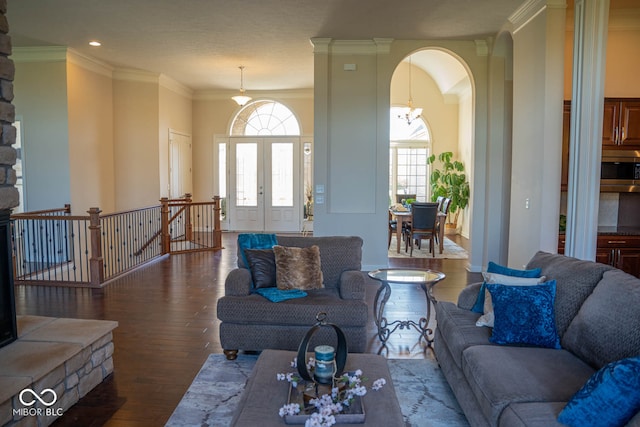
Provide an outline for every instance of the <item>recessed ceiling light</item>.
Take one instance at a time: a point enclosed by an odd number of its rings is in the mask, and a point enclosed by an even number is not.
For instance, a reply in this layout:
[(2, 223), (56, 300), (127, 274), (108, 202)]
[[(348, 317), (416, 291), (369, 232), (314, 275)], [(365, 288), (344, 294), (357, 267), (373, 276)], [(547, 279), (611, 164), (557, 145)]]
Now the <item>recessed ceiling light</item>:
[(101, 46), (101, 43), (98, 41), (93, 40), (95, 41), (91, 41), (90, 40), (89, 45), (96, 47)]

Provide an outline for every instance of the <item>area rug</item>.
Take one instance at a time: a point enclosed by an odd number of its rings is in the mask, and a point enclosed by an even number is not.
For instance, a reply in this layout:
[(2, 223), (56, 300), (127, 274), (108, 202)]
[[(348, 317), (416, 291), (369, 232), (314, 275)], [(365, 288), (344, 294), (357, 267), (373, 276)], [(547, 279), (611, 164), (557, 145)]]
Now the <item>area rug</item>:
[[(438, 245), (436, 243), (435, 259), (468, 259), (468, 252), (445, 236), (443, 246), (443, 254), (439, 253)], [(400, 253), (397, 252), (396, 239), (394, 234), (389, 247), (388, 254), (388, 258), (410, 258), (410, 252), (405, 252), (405, 245), (403, 241), (401, 243), (401, 248)], [(412, 258), (433, 258), (433, 254), (429, 252), (429, 245), (428, 240), (422, 240), (422, 249), (418, 249), (417, 246), (414, 246)]]
[[(228, 361), (223, 354), (211, 354), (204, 364), (167, 423), (167, 427), (202, 426), (228, 426), (239, 401), (245, 385), (258, 356), (250, 355), (239, 355), (235, 361)], [(465, 427), (469, 426), (449, 386), (435, 361), (422, 359), (396, 359), (387, 361), (405, 422), (405, 427)]]

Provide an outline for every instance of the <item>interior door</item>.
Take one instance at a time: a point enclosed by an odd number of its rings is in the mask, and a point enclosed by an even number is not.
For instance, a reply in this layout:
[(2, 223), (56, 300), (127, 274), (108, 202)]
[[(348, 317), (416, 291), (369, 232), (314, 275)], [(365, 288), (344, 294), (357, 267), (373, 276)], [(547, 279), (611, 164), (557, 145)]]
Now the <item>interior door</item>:
[(231, 138), (229, 142), (229, 198), (228, 226), (230, 230), (243, 231), (298, 232), (301, 227), (302, 198), (301, 177), (301, 143), (299, 138), (270, 137), (268, 138)]
[(170, 131), (169, 136), (169, 197), (173, 199), (181, 197), (188, 193), (192, 193), (192, 155), (191, 136)]

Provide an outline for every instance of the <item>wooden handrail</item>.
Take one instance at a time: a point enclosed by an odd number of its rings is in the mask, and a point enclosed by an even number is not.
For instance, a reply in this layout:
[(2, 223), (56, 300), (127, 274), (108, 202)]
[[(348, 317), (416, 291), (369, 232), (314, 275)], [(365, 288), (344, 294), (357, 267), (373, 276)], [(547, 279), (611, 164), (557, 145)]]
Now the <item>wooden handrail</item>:
[[(30, 224), (27, 232), (34, 232), (43, 244), (36, 250), (47, 257), (36, 273), (32, 270), (23, 275), (23, 280), (53, 284), (86, 285), (99, 288), (107, 280), (124, 273), (160, 255), (204, 251), (214, 251), (222, 249), (222, 234), (220, 220), (221, 198), (216, 196), (210, 202), (193, 202), (189, 193), (182, 199), (161, 198), (159, 205), (103, 215), (98, 207), (89, 208), (88, 215), (69, 215), (72, 206), (68, 205), (61, 209), (51, 209), (17, 214), (10, 217), (18, 224)], [(47, 272), (49, 278), (34, 279), (34, 274), (55, 269), (59, 271), (73, 271), (70, 281)], [(26, 243), (30, 238), (20, 239), (22, 251), (18, 256), (25, 256)], [(75, 271), (80, 271), (80, 278), (76, 279)], [(64, 249), (64, 259), (61, 255), (60, 247)], [(173, 209), (178, 212), (171, 215)]]
[(57, 220), (89, 220), (91, 216), (71, 215), (41, 215), (35, 214), (31, 212), (27, 214), (19, 214), (11, 215), (11, 219), (34, 220), (54, 221)]
[(21, 213), (12, 214), (11, 216), (14, 217), (18, 217), (23, 218), (24, 216), (41, 215), (46, 215), (44, 214), (63, 212), (69, 214), (71, 213), (71, 205), (69, 204), (64, 204), (66, 205), (62, 208), (58, 208), (43, 210), (33, 211)]

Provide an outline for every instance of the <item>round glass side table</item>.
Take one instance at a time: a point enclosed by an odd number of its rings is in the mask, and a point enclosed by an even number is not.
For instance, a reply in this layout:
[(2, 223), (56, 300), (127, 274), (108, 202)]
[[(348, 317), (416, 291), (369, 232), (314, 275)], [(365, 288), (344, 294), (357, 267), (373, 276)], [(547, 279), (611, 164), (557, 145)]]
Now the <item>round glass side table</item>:
[[(445, 274), (432, 270), (400, 268), (390, 268), (371, 271), (367, 274), (372, 278), (382, 283), (376, 294), (374, 302), (374, 320), (378, 330), (378, 336), (383, 345), (386, 343), (390, 335), (398, 329), (408, 329), (411, 327), (420, 333), (420, 337), (425, 339), (428, 345), (432, 344), (434, 331), (429, 326), (432, 303), (434, 307), (437, 302), (432, 294), (432, 289), (437, 283), (445, 278)], [(417, 321), (409, 319), (407, 320), (397, 320), (389, 322), (384, 315), (385, 306), (391, 295), (391, 283), (396, 284), (403, 284), (420, 285), (425, 294), (427, 305), (425, 317), (421, 318)]]

